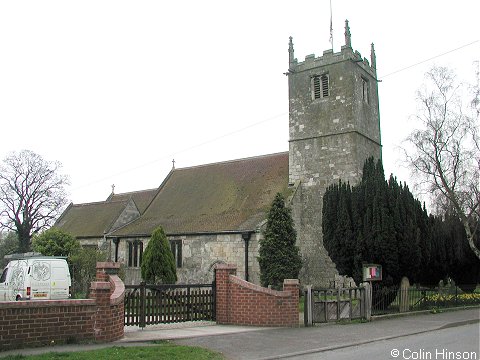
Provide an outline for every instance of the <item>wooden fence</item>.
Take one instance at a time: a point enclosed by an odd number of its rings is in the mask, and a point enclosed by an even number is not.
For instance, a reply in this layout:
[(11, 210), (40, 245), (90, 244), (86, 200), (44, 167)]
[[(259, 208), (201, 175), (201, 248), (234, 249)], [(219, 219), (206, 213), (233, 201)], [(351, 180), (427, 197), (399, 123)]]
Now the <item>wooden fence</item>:
[(187, 284), (171, 285), (148, 285), (142, 283), (139, 285), (125, 285), (125, 325), (145, 327), (146, 325), (170, 323), (206, 320), (215, 321), (215, 288), (214, 284), (195, 284), (191, 285)]

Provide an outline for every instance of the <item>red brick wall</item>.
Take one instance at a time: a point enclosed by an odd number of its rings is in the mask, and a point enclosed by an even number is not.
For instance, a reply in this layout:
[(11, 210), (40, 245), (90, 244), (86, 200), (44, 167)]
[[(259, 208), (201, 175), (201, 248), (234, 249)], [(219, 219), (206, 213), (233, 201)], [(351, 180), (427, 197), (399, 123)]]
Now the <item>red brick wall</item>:
[(297, 279), (290, 280), (286, 279), (284, 282), (284, 291), (277, 291), (261, 287), (241, 279), (236, 276), (236, 267), (233, 265), (227, 265), (221, 264), (216, 266), (216, 289), (217, 323), (223, 324), (296, 327), (299, 323), (299, 313), (298, 309), (299, 295), (299, 283)]
[(110, 263), (98, 263), (97, 268), (97, 275), (103, 281), (93, 282), (91, 289), (91, 299), (77, 300), (61, 300), (6, 302), (0, 302), (0, 351), (17, 348), (38, 346), (75, 341), (112, 341), (123, 337), (124, 307), (123, 303), (124, 291), (123, 281), (113, 274), (118, 265)]
[(80, 341), (87, 340), (94, 340), (93, 326), (96, 309), (95, 300), (78, 300), (21, 302), (12, 302), (0, 303), (0, 350), (6, 350), (15, 348), (48, 345), (76, 340)]

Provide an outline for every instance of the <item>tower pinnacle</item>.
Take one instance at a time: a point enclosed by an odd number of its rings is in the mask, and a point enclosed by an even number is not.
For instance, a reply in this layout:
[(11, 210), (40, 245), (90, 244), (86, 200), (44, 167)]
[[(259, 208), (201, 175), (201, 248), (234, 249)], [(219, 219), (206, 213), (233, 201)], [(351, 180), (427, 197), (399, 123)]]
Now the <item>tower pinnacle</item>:
[(374, 46), (374, 43), (371, 43), (371, 67), (376, 70), (376, 58)]
[(289, 51), (288, 49), (289, 55), (289, 65), (291, 66), (294, 62), (294, 54), (293, 39), (291, 35), (289, 38)]
[(348, 20), (345, 20), (345, 46), (349, 47), (350, 48), (352, 47), (351, 42), (351, 35), (350, 31), (349, 24)]

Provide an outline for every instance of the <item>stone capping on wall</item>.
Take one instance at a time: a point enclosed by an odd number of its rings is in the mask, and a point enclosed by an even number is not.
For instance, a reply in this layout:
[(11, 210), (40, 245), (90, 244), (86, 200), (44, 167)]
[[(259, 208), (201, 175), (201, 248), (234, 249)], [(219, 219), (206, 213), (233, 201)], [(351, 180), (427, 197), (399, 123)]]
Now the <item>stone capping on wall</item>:
[(118, 305), (122, 303), (123, 305), (125, 290), (125, 286), (123, 282), (119, 277), (118, 275), (110, 275), (110, 284), (111, 284), (113, 288), (113, 292), (111, 293), (110, 300), (110, 304), (113, 305)]
[[(292, 293), (285, 291), (280, 291), (267, 288), (249, 282), (235, 275), (230, 275), (230, 281), (232, 284), (236, 284), (246, 289), (249, 289), (256, 292), (278, 297), (290, 297)], [(284, 284), (287, 282), (290, 284), (298, 284), (298, 280), (294, 279), (285, 279)]]
[(109, 290), (111, 289), (111, 285), (110, 282), (104, 282), (106, 281), (101, 282), (97, 282), (99, 281), (92, 283), (90, 287), (91, 290)]
[(218, 270), (227, 270), (231, 271), (236, 272), (237, 266), (233, 264), (232, 264), (219, 263), (215, 265), (215, 269)]
[(36, 301), (15, 301), (1, 302), (1, 309), (26, 308), (40, 308), (38, 307), (47, 308), (56, 307), (79, 306), (91, 306), (95, 305), (95, 299), (79, 299), (77, 300), (46, 300)]

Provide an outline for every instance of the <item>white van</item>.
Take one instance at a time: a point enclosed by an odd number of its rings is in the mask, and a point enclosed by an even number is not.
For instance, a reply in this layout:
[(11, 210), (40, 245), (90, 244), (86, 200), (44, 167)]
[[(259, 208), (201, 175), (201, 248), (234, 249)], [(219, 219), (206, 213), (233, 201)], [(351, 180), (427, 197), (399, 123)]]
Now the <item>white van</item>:
[(60, 257), (36, 256), (15, 258), (8, 263), (3, 272), (0, 279), (0, 301), (31, 300), (68, 299), (71, 295), (71, 279), (68, 265), (65, 259)]

